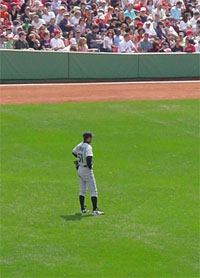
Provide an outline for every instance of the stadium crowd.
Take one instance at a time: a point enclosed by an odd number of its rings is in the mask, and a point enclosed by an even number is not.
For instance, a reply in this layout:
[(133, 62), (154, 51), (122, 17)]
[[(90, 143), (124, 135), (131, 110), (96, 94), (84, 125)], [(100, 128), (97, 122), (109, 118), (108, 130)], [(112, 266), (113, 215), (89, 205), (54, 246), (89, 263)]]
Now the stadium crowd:
[(0, 2), (0, 49), (22, 49), (41, 50), (45, 51), (52, 50), (56, 51), (109, 52), (129, 53), (133, 52), (137, 53), (150, 52), (200, 52), (200, 0), (90, 0), (4, 0)]

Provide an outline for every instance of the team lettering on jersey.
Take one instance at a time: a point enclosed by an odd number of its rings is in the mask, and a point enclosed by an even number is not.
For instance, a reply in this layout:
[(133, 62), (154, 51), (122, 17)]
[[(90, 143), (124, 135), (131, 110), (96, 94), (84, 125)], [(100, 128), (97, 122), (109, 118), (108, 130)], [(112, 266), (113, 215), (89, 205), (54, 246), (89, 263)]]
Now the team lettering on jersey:
[(86, 166), (87, 164), (86, 157), (89, 156), (93, 156), (92, 147), (88, 144), (83, 142), (79, 144), (73, 149), (73, 154), (74, 152), (77, 156), (79, 165), (82, 166)]

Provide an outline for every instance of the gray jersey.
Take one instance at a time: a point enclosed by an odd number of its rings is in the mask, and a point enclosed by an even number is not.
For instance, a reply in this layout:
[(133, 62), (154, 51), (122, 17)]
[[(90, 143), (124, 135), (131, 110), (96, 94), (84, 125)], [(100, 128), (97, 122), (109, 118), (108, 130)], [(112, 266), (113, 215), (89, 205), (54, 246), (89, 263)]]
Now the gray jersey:
[(87, 166), (87, 164), (86, 157), (89, 156), (93, 156), (93, 153), (91, 145), (87, 144), (89, 143), (82, 142), (76, 146), (73, 150), (73, 153), (77, 155), (79, 166)]

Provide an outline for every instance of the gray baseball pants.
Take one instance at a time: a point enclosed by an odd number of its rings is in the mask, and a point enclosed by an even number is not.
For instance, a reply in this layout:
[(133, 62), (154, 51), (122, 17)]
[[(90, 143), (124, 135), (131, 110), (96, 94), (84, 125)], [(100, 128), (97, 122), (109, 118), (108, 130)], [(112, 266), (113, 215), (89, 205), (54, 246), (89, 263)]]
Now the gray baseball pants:
[(96, 183), (94, 175), (93, 170), (86, 167), (79, 166), (78, 173), (78, 174), (80, 181), (80, 195), (85, 196), (86, 194), (87, 188), (89, 188), (91, 193), (91, 196), (97, 197), (97, 190)]

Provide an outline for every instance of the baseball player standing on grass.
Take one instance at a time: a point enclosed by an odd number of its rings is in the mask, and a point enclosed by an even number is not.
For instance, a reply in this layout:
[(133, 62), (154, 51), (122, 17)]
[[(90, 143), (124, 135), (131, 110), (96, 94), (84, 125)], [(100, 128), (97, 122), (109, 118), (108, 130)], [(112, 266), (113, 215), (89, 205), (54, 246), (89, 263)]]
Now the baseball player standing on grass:
[(90, 144), (92, 142), (93, 134), (90, 132), (85, 132), (83, 135), (83, 140), (84, 141), (79, 144), (73, 149), (72, 153), (78, 160), (74, 162), (78, 171), (78, 175), (80, 180), (80, 193), (79, 198), (81, 209), (81, 213), (88, 213), (89, 211), (84, 204), (86, 192), (88, 187), (90, 188), (91, 194), (91, 199), (93, 207), (93, 211), (92, 214), (95, 215), (102, 215), (105, 213), (101, 211), (100, 211), (97, 206), (97, 190), (96, 183), (93, 171), (93, 153), (92, 148)]

